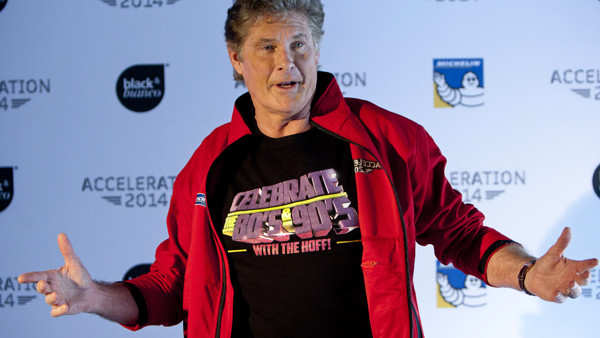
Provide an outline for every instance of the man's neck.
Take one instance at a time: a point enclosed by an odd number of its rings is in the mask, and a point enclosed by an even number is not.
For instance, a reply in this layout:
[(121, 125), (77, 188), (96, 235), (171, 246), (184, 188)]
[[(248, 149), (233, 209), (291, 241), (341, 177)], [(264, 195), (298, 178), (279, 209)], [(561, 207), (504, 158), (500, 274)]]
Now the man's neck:
[(260, 117), (257, 113), (256, 117), (257, 125), (260, 131), (265, 135), (272, 138), (278, 138), (300, 133), (308, 130), (312, 127), (309, 122), (309, 118), (310, 114), (306, 113), (304, 117), (289, 120), (281, 119), (271, 119)]

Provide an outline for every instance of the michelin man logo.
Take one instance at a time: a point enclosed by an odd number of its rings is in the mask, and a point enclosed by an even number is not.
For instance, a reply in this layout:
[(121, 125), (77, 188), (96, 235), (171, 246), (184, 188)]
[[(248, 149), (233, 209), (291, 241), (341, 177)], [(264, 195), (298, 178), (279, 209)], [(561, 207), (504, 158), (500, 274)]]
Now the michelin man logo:
[(451, 265), (446, 266), (437, 261), (437, 267), (438, 301), (438, 308), (455, 308), (460, 306), (473, 307), (481, 307), (486, 305), (486, 297), (487, 291), (484, 283), (476, 277), (470, 275), (466, 275)]
[(478, 107), (484, 105), (483, 68), (483, 59), (434, 59), (434, 107), (439, 108), (444, 108), (460, 106), (471, 107)]

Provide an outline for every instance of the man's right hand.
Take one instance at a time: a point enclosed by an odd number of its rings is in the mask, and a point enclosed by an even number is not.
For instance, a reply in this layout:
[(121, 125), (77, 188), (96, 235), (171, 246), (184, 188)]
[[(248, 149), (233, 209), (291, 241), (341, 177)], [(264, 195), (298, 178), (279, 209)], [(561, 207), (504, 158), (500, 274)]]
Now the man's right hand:
[(40, 271), (24, 273), (17, 278), (20, 283), (32, 283), (37, 282), (37, 291), (45, 296), (45, 302), (52, 306), (51, 315), (55, 317), (68, 314), (69, 315), (90, 311), (91, 301), (90, 301), (92, 289), (94, 284), (89, 273), (75, 253), (71, 244), (67, 236), (63, 233), (58, 235), (58, 246), (65, 261), (65, 265), (55, 270)]
[(18, 279), (19, 283), (32, 283), (37, 282), (37, 291), (46, 296), (45, 301), (52, 306), (51, 315), (54, 317), (78, 314), (84, 312), (94, 313), (109, 320), (128, 325), (135, 325), (139, 314), (137, 304), (128, 288), (121, 283), (106, 283), (93, 281), (89, 273), (75, 253), (69, 240), (65, 234), (58, 234), (58, 245), (66, 263), (59, 269), (53, 270), (30, 272), (20, 275)]

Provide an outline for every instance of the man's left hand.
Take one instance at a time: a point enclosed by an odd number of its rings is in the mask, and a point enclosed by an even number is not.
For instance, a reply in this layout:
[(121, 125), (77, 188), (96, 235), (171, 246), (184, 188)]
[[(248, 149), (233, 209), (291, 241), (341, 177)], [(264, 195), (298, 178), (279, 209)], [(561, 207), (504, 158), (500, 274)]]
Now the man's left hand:
[(567, 226), (554, 245), (550, 248), (546, 254), (539, 258), (535, 264), (528, 273), (525, 279), (525, 286), (528, 291), (547, 301), (561, 303), (565, 301), (567, 297), (574, 298), (578, 297), (582, 292), (580, 287), (589, 283), (590, 279), (590, 270), (598, 264), (598, 259), (594, 258), (578, 261), (566, 258), (563, 254), (571, 239), (571, 231)]

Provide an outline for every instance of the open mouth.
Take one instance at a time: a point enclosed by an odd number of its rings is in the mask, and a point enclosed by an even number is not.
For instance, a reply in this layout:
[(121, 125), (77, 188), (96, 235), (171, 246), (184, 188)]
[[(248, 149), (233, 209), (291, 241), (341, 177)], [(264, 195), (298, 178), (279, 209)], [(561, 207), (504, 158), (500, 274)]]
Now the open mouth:
[(293, 87), (300, 83), (299, 82), (291, 81), (287, 82), (284, 82), (277, 84), (278, 87), (284, 89), (288, 89)]

